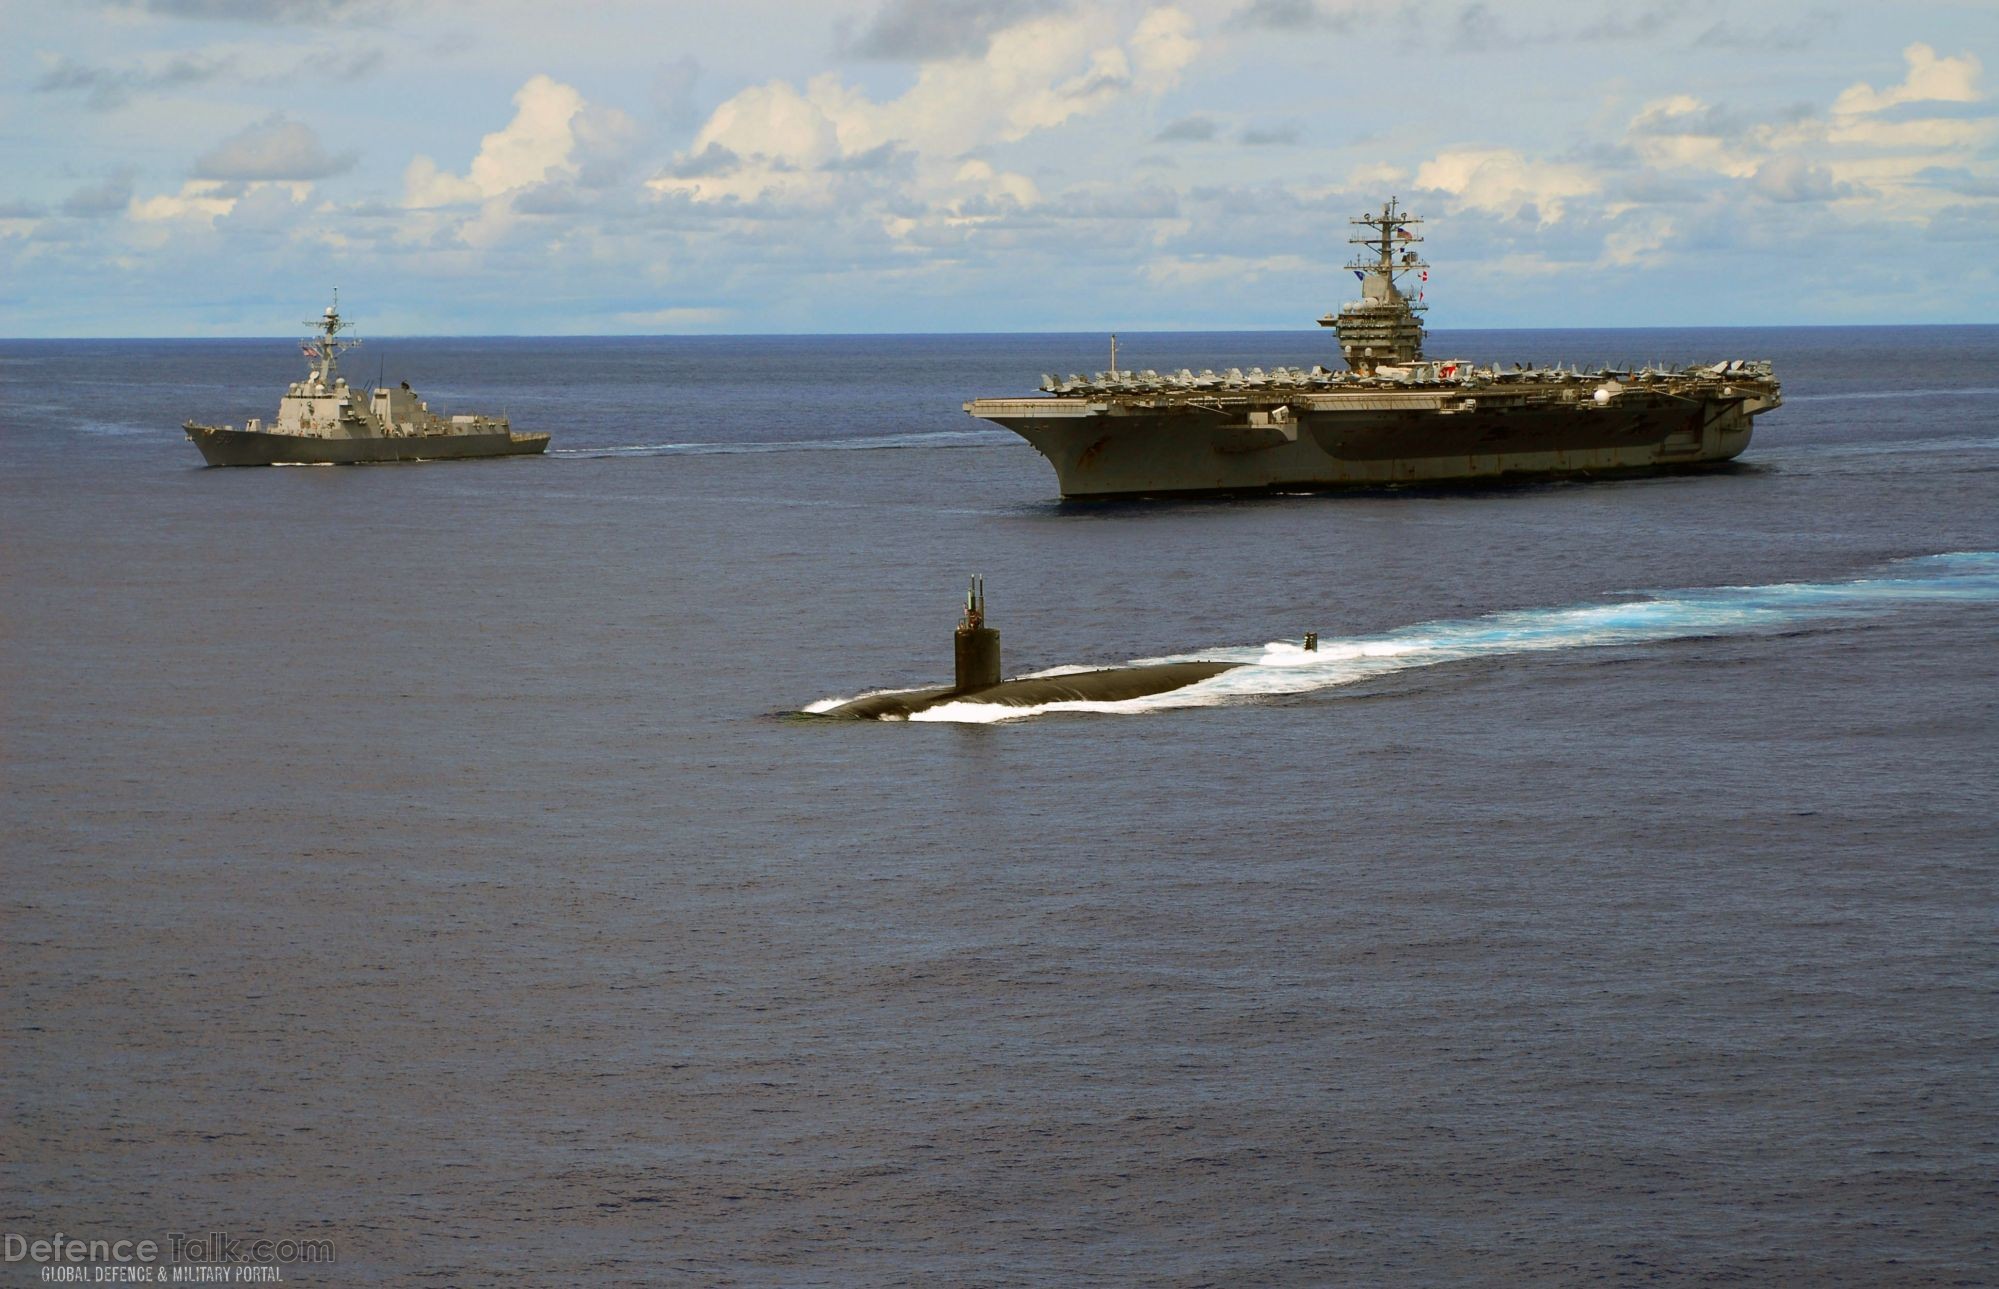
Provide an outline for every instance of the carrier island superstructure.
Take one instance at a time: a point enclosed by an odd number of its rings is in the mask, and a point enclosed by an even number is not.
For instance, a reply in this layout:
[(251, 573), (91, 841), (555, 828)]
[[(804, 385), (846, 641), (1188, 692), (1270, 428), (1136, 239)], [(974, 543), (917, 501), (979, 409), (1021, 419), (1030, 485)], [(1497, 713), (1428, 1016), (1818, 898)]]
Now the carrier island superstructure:
[(1428, 276), (1416, 247), (1421, 220), (1402, 211), (1392, 196), (1380, 212), (1352, 219), (1360, 252), (1348, 266), (1360, 281), (1361, 298), (1318, 320), (1336, 331), (1347, 370), (1287, 367), (1168, 372), (1111, 369), (1091, 376), (1042, 377), (1040, 397), (977, 399), (964, 410), (1017, 432), (1051, 461), (1064, 497), (1451, 483), (1509, 477), (1553, 477), (1662, 472), (1728, 461), (1749, 444), (1752, 418), (1781, 405), (1780, 387), (1769, 362), (1736, 360), (1688, 367), (1629, 370), (1501, 367), (1424, 357), (1423, 301), (1409, 299), (1402, 284), (1408, 275)]
[(339, 313), (337, 298), (313, 324), (317, 331), (300, 343), (309, 367), (305, 378), (288, 386), (271, 423), (252, 418), (242, 428), (187, 422), (182, 427), (210, 466), (371, 463), (476, 458), (542, 453), (550, 441), (548, 433), (513, 433), (506, 417), (437, 414), (402, 381), (398, 389), (379, 384), (363, 398), (338, 372), (338, 353), (361, 342), (342, 335), (348, 325)]

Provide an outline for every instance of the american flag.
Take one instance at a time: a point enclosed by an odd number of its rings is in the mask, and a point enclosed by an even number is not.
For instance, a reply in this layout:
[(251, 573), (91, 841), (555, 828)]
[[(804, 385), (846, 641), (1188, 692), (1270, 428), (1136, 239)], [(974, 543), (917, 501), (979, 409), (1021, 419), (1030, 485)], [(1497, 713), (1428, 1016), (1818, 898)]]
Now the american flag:
[(317, 359), (320, 355), (318, 348), (314, 345), (309, 343), (302, 343), (301, 348), (302, 354), (307, 357), (313, 359)]

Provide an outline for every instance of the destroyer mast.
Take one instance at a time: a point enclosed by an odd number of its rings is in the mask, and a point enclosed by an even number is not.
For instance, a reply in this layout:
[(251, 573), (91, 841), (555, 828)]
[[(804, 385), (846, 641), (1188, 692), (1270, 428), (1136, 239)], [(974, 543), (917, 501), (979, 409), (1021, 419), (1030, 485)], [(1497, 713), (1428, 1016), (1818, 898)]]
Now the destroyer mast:
[(335, 287), (332, 304), (327, 307), (319, 319), (309, 320), (302, 325), (316, 328), (315, 332), (301, 341), (301, 354), (314, 362), (318, 383), (327, 388), (333, 387), (337, 372), (337, 356), (342, 349), (357, 347), (362, 343), (358, 338), (342, 339), (339, 334), (351, 325), (345, 322), (338, 312), (338, 291)]
[(1367, 248), (1346, 265), (1362, 283), (1362, 299), (1343, 306), (1339, 313), (1322, 316), (1318, 325), (1336, 328), (1344, 357), (1350, 370), (1366, 376), (1379, 365), (1412, 362), (1421, 358), (1424, 330), (1418, 314), (1428, 306), (1405, 296), (1397, 279), (1408, 272), (1426, 273), (1428, 266), (1411, 247), (1424, 239), (1409, 228), (1424, 221), (1398, 210), (1396, 197), (1391, 196), (1381, 212), (1349, 220), (1351, 225), (1371, 230), (1349, 236), (1349, 243)]

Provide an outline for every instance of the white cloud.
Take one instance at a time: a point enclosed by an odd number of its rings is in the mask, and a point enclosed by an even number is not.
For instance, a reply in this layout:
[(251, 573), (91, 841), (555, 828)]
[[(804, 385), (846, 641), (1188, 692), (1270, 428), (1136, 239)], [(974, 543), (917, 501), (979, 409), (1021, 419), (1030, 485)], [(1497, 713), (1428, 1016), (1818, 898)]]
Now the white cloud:
[(1368, 162), (1353, 168), (1347, 173), (1346, 183), (1348, 187), (1362, 191), (1368, 191), (1385, 186), (1392, 186), (1406, 182), (1411, 176), (1406, 168), (1388, 162)]
[(615, 109), (593, 109), (576, 89), (541, 73), (528, 80), (512, 98), (517, 112), (505, 128), (484, 136), (465, 176), (442, 170), (430, 156), (413, 157), (404, 174), (405, 204), (415, 209), (492, 200), (557, 177), (574, 177), (590, 158), (612, 155), (627, 146), (636, 129), (629, 117)]
[(235, 233), (273, 235), (293, 228), (309, 199), (311, 187), (310, 183), (258, 183), (250, 185), (217, 225)]
[[(809, 80), (802, 90), (782, 79), (746, 89), (715, 109), (678, 163), (649, 182), (655, 193), (684, 195), (700, 201), (776, 199), (802, 205), (826, 204), (839, 182), (827, 172), (839, 163), (891, 145), (911, 153), (917, 163), (909, 183), (923, 199), (951, 206), (962, 201), (967, 183), (1022, 204), (1037, 199), (1026, 177), (965, 168), (966, 153), (1049, 130), (1135, 95), (1154, 95), (1170, 87), (1199, 51), (1190, 19), (1175, 7), (1150, 9), (1121, 40), (1113, 19), (1100, 11), (1038, 12), (986, 36), (982, 53), (924, 62), (913, 84), (899, 96), (879, 101), (830, 73)], [(701, 174), (687, 173), (710, 148), (725, 150), (742, 164)]]
[(1657, 260), (1660, 252), (1668, 248), (1675, 230), (1674, 222), (1662, 215), (1648, 214), (1612, 230), (1605, 235), (1600, 263), (1607, 266), (1628, 267), (1647, 265)]
[(1754, 172), (1756, 162), (1742, 153), (1743, 130), (1727, 119), (1723, 112), (1702, 100), (1684, 93), (1647, 102), (1626, 126), (1625, 140), (1648, 166), (1659, 168), (1692, 168), (1743, 178)]
[(429, 156), (418, 155), (413, 157), (404, 174), (405, 204), (412, 208), (431, 208), (478, 202), (483, 195), (478, 186), (467, 179), (442, 171)]
[[(182, 327), (179, 283), (207, 275), (239, 292), (337, 256), (374, 272), (413, 327), (468, 328), (468, 312), (504, 286), (521, 330), (898, 328), (1085, 324), (1096, 318), (1266, 325), (1316, 314), (1345, 254), (1343, 217), (1396, 192), (1426, 215), (1444, 274), (1438, 325), (1572, 319), (1639, 320), (1629, 300), (1682, 302), (1680, 317), (1816, 307), (1800, 280), (1832, 280), (1860, 241), (1971, 235), (1999, 209), (1999, 118), (1979, 63), (1999, 16), (1960, 4), (1912, 18), (1871, 51), (1882, 25), (1825, 22), (1810, 53), (1768, 44), (1763, 28), (1801, 23), (1819, 0), (1780, 0), (1749, 40), (1724, 48), (1666, 0), (1643, 0), (1594, 26), (1569, 20), (1562, 0), (1521, 0), (1504, 60), (1462, 58), (1448, 52), (1458, 0), (1430, 8), (1422, 55), (1398, 61), (1352, 57), (1366, 20), (1356, 0), (845, 0), (744, 0), (678, 26), (670, 53), (637, 39), (654, 19), (643, 0), (552, 9), (502, 0), (508, 21), (481, 23), (476, 51), (454, 6), (391, 5), (358, 47), (292, 27), (232, 23), (160, 43), (161, 24), (54, 6), (26, 37), (27, 71), (0, 110), (35, 122), (16, 161), (15, 200), (0, 204), (0, 272), (86, 329), (114, 265), (134, 264), (119, 303), (150, 289), (160, 325)], [(1990, 312), (1990, 288), (1958, 289), (1961, 263), (1908, 278), (1898, 308)], [(352, 77), (420, 66), (424, 79), (361, 94)], [(1398, 107), (1335, 129), (1343, 102)], [(1241, 145), (1302, 128), (1288, 155)], [(1621, 52), (1577, 44), (1679, 32)], [(331, 94), (344, 105), (337, 121), (298, 108)], [(642, 125), (607, 107), (615, 92), (644, 107)], [(103, 99), (122, 115), (47, 111)], [(563, 69), (548, 62), (550, 23), (561, 24)], [(501, 93), (490, 90), (494, 66), (521, 68)], [(1746, 247), (1726, 278), (1702, 268)], [(1768, 74), (1738, 81), (1743, 57)], [(156, 0), (227, 7), (252, 0)]]
[(1178, 77), (1197, 57), (1200, 48), (1190, 17), (1178, 9), (1167, 7), (1153, 10), (1142, 19), (1131, 38), (1131, 45), (1140, 76), (1148, 82), (1163, 87)]
[(1510, 217), (1531, 206), (1542, 226), (1560, 222), (1570, 200), (1600, 192), (1602, 184), (1592, 171), (1581, 165), (1528, 158), (1508, 148), (1468, 148), (1442, 152), (1419, 168), (1414, 183), (1420, 188), (1443, 191), (1457, 198), (1461, 205)]
[(323, 178), (352, 167), (358, 155), (350, 151), (336, 156), (326, 153), (314, 131), (307, 125), (285, 119), (282, 115), (272, 115), (223, 140), (196, 160), (193, 172), (196, 178), (227, 181), (284, 180), (304, 181)]
[(1699, 98), (1685, 94), (1676, 94), (1647, 102), (1630, 122), (1629, 131), (1638, 133), (1656, 130), (1665, 125), (1676, 124), (1709, 111), (1709, 105)]
[(542, 74), (531, 78), (512, 98), (518, 112), (505, 129), (485, 136), (469, 170), (468, 179), (484, 196), (493, 196), (549, 178), (551, 172), (567, 163), (575, 138), (571, 123), (585, 104), (579, 91)]
[[(1832, 143), (1906, 152), (1938, 152), (1976, 148), (1995, 133), (1994, 121), (1947, 113), (1942, 105), (1976, 103), (1984, 98), (1977, 85), (1983, 68), (1975, 54), (1940, 58), (1929, 45), (1915, 42), (1902, 51), (1908, 70), (1902, 83), (1880, 92), (1865, 82), (1850, 86), (1836, 98), (1824, 137)], [(1935, 105), (1924, 115), (1923, 104)]]
[(985, 161), (975, 159), (964, 162), (954, 174), (951, 187), (954, 191), (953, 211), (962, 215), (968, 205), (977, 204), (989, 209), (1001, 203), (1021, 208), (1039, 204), (1041, 197), (1038, 187), (1027, 176), (1012, 172), (1001, 172)]
[(206, 224), (228, 214), (234, 207), (239, 197), (236, 186), (210, 180), (190, 180), (183, 183), (177, 192), (134, 201), (131, 207), (132, 219), (149, 222), (161, 222), (187, 220)]
[(1857, 83), (1843, 91), (1834, 102), (1832, 112), (1841, 115), (1871, 114), (1899, 104), (1917, 102), (1976, 102), (1981, 96), (1976, 87), (1982, 68), (1980, 61), (1972, 54), (1940, 58), (1928, 44), (1913, 43), (1902, 52), (1909, 70), (1902, 84), (1878, 92), (1866, 83)]
[(1771, 158), (1759, 166), (1751, 181), (1751, 187), (1760, 196), (1780, 202), (1826, 202), (1852, 196), (1858, 191), (1853, 184), (1836, 179), (1830, 170), (1794, 155)]
[[(1753, 121), (1684, 93), (1651, 100), (1629, 121), (1623, 143), (1648, 166), (1654, 187), (1671, 192), (1681, 176), (1694, 183), (1717, 175), (1743, 181), (1734, 191), (1757, 199), (1805, 205), (1839, 202), (1847, 216), (1906, 224), (1929, 224), (1936, 204), (1919, 175), (1937, 166), (1960, 168), (1975, 177), (1991, 170), (1981, 151), (1999, 132), (1999, 119), (1958, 105), (1979, 102), (1980, 63), (1974, 56), (1939, 57), (1929, 45), (1911, 44), (1904, 52), (1907, 73), (1902, 83), (1880, 91), (1863, 82), (1841, 92), (1823, 115), (1800, 106), (1773, 120)], [(1608, 211), (1615, 216), (1633, 207), (1618, 203)], [(1627, 196), (1638, 190), (1628, 183), (1618, 187)]]
[(1995, 121), (1987, 119), (1924, 118), (1900, 121), (1885, 121), (1862, 116), (1857, 118), (1835, 118), (1826, 133), (1828, 142), (1915, 151), (1941, 151), (1976, 147), (1995, 133)]
[(717, 145), (739, 156), (753, 156), (798, 165), (816, 165), (842, 152), (838, 126), (829, 107), (848, 94), (835, 78), (827, 75), (809, 84), (810, 97), (783, 80), (744, 90), (718, 107), (697, 135), (691, 151), (697, 154)]

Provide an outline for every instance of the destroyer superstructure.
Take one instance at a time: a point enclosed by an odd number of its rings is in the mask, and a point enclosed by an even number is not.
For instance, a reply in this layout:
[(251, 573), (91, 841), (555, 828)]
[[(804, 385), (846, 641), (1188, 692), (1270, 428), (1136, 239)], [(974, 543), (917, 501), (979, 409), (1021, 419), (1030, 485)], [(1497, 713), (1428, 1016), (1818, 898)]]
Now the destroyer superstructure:
[(1404, 279), (1427, 280), (1428, 267), (1415, 250), (1418, 223), (1391, 198), (1380, 212), (1353, 219), (1362, 252), (1348, 267), (1360, 281), (1361, 298), (1318, 320), (1337, 332), (1347, 370), (1289, 367), (1167, 372), (1112, 369), (1092, 376), (1042, 377), (1040, 397), (977, 399), (964, 410), (1018, 432), (1052, 463), (1064, 497), (1460, 482), (1495, 478), (1656, 472), (1726, 462), (1748, 446), (1752, 417), (1781, 405), (1781, 389), (1768, 362), (1736, 360), (1675, 368), (1651, 366), (1635, 370), (1502, 367), (1423, 356), (1422, 291), (1411, 301)]
[(363, 400), (338, 373), (339, 352), (361, 342), (341, 334), (349, 327), (339, 314), (336, 300), (314, 324), (317, 330), (300, 344), (309, 365), (307, 377), (288, 386), (275, 418), (267, 424), (253, 418), (241, 428), (186, 422), (183, 427), (209, 465), (346, 464), (476, 458), (543, 453), (550, 441), (547, 433), (513, 433), (507, 418), (482, 415), (438, 415), (403, 382), (397, 387), (377, 386)]

